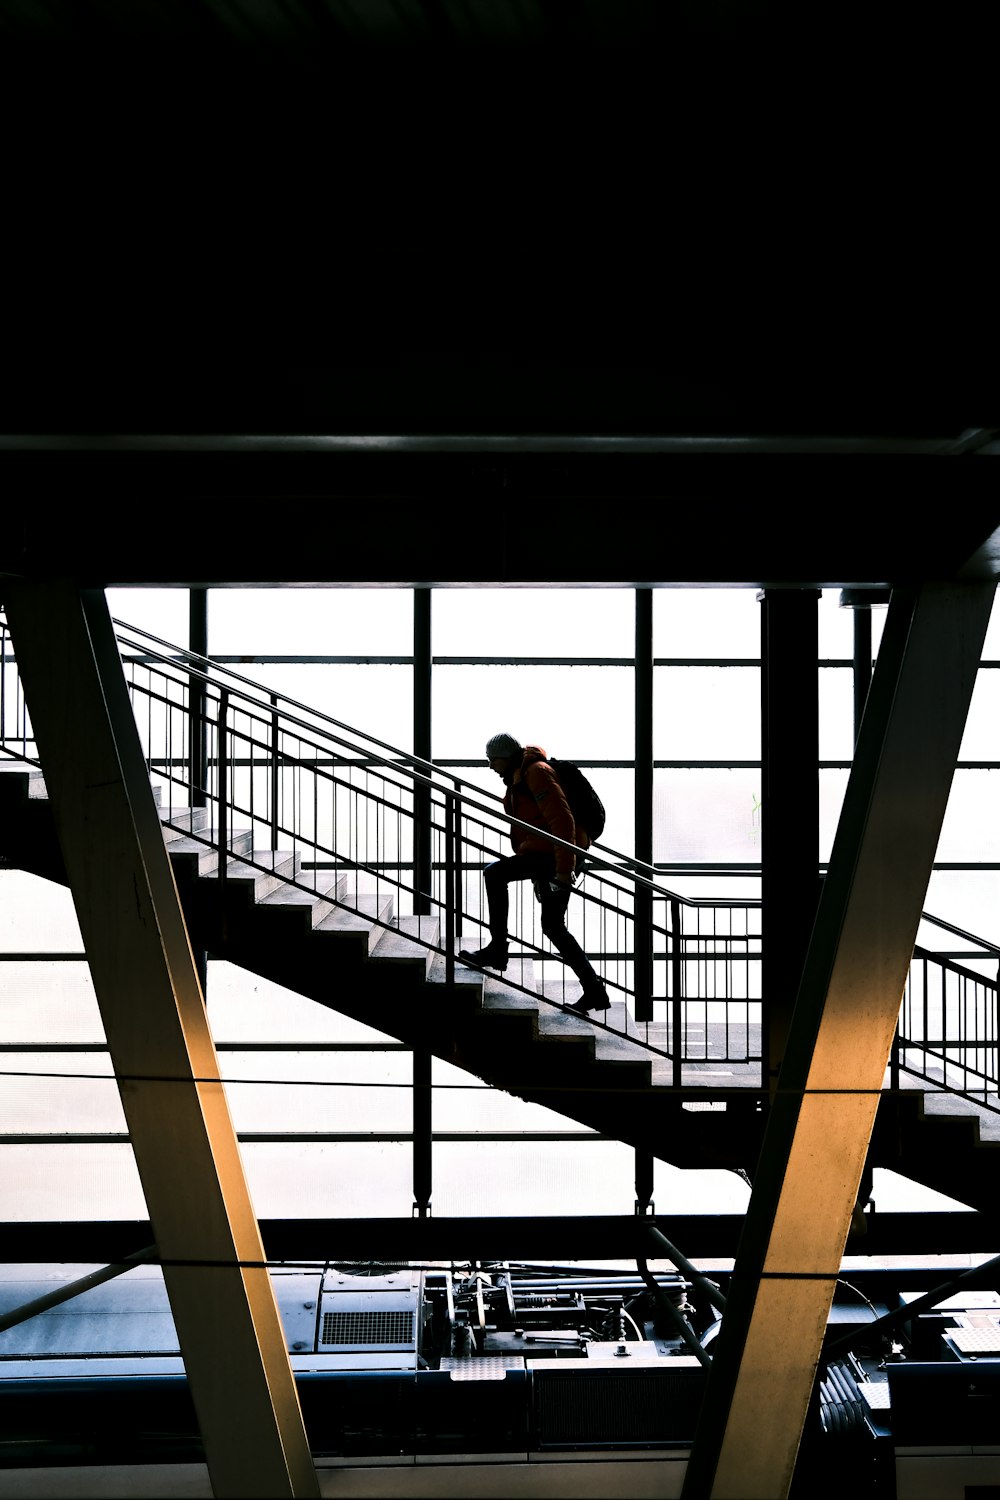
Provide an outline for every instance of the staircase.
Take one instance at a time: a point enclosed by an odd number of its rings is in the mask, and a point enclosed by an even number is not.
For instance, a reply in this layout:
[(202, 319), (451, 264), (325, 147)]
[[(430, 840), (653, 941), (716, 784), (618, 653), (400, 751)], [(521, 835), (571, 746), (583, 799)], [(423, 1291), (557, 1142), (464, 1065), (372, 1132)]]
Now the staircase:
[[(508, 1093), (550, 1109), (586, 1127), (681, 1167), (754, 1168), (764, 1121), (753, 1090), (706, 1086), (678, 1092), (671, 1083), (669, 1061), (642, 1044), (624, 1001), (592, 1020), (566, 1010), (580, 986), (558, 985), (558, 999), (536, 992), (532, 958), (514, 959), (503, 977), (488, 976), (458, 963), (448, 984), (436, 917), (395, 915), (392, 894), (365, 892), (355, 873), (303, 873), (300, 854), (253, 850), (251, 831), (232, 833), (224, 880), (207, 808), (161, 812), (164, 837), (193, 947), (238, 965), (447, 1062)], [(0, 862), (64, 884), (66, 879), (42, 774), (36, 766), (0, 759)]]
[[(507, 824), (491, 799), (458, 778), (129, 626), (118, 634), (129, 692), (147, 740), (144, 754), (193, 948), (232, 962), (589, 1129), (680, 1167), (754, 1170), (766, 1122), (766, 1099), (750, 1039), (752, 1009), (759, 1006), (760, 933), (750, 925), (751, 902), (700, 903), (677, 897), (648, 878), (651, 871), (610, 850), (593, 850), (581, 906), (611, 964), (652, 952), (668, 972), (655, 995), (659, 1023), (637, 1028), (640, 998), (608, 980), (611, 993), (624, 997), (595, 1018), (568, 1010), (580, 987), (545, 978), (546, 946), (522, 912), (510, 968), (498, 978), (446, 960), (463, 942), (455, 924), (480, 920), (472, 895), (482, 863), (506, 845)], [(1000, 1147), (996, 1086), (996, 989), (981, 984), (977, 997), (993, 1018), (986, 1040), (959, 1044), (988, 1055), (979, 1105), (934, 1080), (932, 1047), (923, 1079), (900, 1071), (897, 1087), (883, 1090), (868, 1159), (976, 1208), (994, 1210)], [(0, 660), (8, 672), (9, 728), (0, 752), (0, 862), (64, 884), (66, 876), (42, 773), (30, 756), (31, 733), (0, 611)], [(714, 1005), (725, 1012), (725, 1045), (712, 1049), (708, 1015)], [(936, 964), (942, 980), (976, 981), (953, 965)], [(640, 895), (652, 916), (639, 934)], [(935, 956), (919, 950), (925, 979)], [(444, 872), (458, 872), (452, 890)], [(262, 775), (267, 795), (254, 792)]]

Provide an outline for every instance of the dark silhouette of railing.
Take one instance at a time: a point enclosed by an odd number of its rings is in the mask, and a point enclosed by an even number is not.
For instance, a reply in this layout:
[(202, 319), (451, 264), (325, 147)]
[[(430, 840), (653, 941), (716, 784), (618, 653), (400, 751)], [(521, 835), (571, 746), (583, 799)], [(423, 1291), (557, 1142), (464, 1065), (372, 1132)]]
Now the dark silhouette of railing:
[[(510, 819), (493, 792), (133, 626), (115, 620), (124, 671), (149, 772), (164, 822), (218, 853), (222, 897), (230, 868), (221, 853), (268, 870), (278, 849), (298, 855), (297, 868), (286, 882), (388, 929), (402, 916), (410, 939), (443, 957), (445, 981), (452, 981), (460, 947), (478, 948), (488, 936), (482, 871), (509, 849)], [(685, 1065), (760, 1064), (761, 903), (755, 898), (695, 899), (663, 888), (650, 867), (602, 844), (588, 850), (582, 879), (571, 898), (568, 923), (615, 1000), (625, 1004), (628, 1037), (671, 1063), (670, 1077), (680, 1087)], [(997, 985), (946, 957), (918, 947), (909, 974), (891, 1068), (986, 1102), (997, 1090)], [(561, 1008), (576, 998), (572, 978), (544, 935), (531, 883), (512, 887), (509, 928), (512, 957), (531, 961), (531, 978), (513, 962), (503, 982)], [(5, 619), (0, 614), (0, 748), (9, 756), (38, 764)], [(925, 919), (1000, 958), (1000, 950), (928, 915)], [(646, 961), (636, 964), (636, 929), (650, 933)], [(591, 1015), (594, 1024), (615, 1031), (614, 1011)], [(190, 810), (204, 809), (201, 827)], [(392, 916), (381, 915), (391, 894)]]

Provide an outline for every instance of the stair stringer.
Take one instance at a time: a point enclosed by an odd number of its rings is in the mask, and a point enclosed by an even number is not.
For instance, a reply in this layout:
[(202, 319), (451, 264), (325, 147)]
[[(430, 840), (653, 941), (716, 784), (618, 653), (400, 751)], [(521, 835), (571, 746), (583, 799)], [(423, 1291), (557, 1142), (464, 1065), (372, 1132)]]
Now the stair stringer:
[[(489, 1084), (678, 1166), (751, 1168), (755, 1159), (753, 1129), (742, 1115), (737, 1128), (724, 1112), (692, 1113), (673, 1089), (652, 1084), (649, 1056), (579, 1017), (566, 1018), (573, 1029), (554, 1030), (544, 1012), (560, 1013), (540, 999), (458, 964), (453, 984), (446, 983), (442, 956), (413, 937), (418, 919), (383, 916), (384, 928), (358, 919), (338, 927), (331, 898), (320, 901), (318, 913), (306, 892), (284, 905), (284, 897), (257, 902), (248, 888), (230, 888), (222, 904), (217, 876), (178, 876), (178, 888), (193, 945), (451, 1064)], [(428, 944), (432, 941), (429, 918), (423, 919)]]

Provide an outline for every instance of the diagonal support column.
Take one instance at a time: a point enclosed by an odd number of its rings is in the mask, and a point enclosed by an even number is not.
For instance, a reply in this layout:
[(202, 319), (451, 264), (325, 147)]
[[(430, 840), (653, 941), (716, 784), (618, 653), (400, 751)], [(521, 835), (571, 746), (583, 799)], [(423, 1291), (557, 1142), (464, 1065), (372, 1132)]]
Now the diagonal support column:
[(963, 733), (994, 594), (991, 582), (972, 585), (929, 584), (912, 591), (894, 591), (794, 1013), (683, 1492), (685, 1500), (777, 1500), (788, 1493), (893, 1038), (901, 998)]
[(6, 582), (4, 600), (46, 783), (196, 1410), (214, 1494), (218, 1497), (318, 1496), (319, 1490), (279, 1317), (197, 976), (103, 593), (60, 583)]

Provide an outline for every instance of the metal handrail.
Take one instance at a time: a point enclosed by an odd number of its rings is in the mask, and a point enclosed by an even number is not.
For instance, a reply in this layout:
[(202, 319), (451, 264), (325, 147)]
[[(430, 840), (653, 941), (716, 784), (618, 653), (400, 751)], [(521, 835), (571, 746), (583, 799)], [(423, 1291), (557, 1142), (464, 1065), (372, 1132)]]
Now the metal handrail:
[[(241, 817), (265, 829), (271, 850), (286, 835), (298, 846), (306, 841), (301, 823), (282, 826), (278, 771), (313, 775), (314, 785), (362, 802), (375, 820), (414, 816), (399, 805), (402, 795), (425, 794), (429, 838), (439, 840), (439, 858), (431, 860), (431, 875), (443, 875), (443, 892), (432, 897), (444, 934), (428, 935), (421, 921), (412, 941), (444, 956), (446, 980), (452, 983), (464, 921), (481, 922), (461, 894), (466, 876), (499, 852), (490, 847), (512, 827), (538, 829), (503, 812), (502, 799), (459, 776), (199, 655), (118, 620), (114, 621), (138, 721), (143, 698), (148, 717), (186, 714), (192, 732), (183, 736), (183, 754), (174, 757), (168, 745), (146, 747), (149, 770), (169, 787), (184, 785), (193, 807), (198, 791), (218, 813), (215, 834), (184, 827), (186, 835), (220, 851), (220, 880), (228, 878), (223, 850), (233, 853), (230, 822)], [(751, 980), (752, 968), (761, 962), (761, 935), (749, 928), (750, 911), (761, 908), (759, 897), (687, 897), (653, 880), (653, 867), (602, 844), (586, 851), (585, 871), (600, 888), (582, 890), (584, 918), (621, 926), (633, 920), (626, 903), (636, 889), (644, 890), (663, 918), (651, 923), (652, 960), (663, 975), (662, 993), (649, 996), (651, 1005), (664, 1005), (663, 1021), (641, 1036), (630, 1028), (628, 1037), (655, 1055), (672, 1059), (674, 1084), (681, 1084), (683, 1062), (757, 1062), (750, 1045), (751, 1007), (761, 1005)], [(991, 1019), (981, 1034), (950, 1013), (939, 1037), (930, 1028), (908, 1024), (905, 995), (891, 1064), (895, 1083), (900, 1069), (934, 1080), (914, 1067), (913, 1051), (922, 1049), (932, 1068), (946, 1043), (949, 1056), (991, 1053), (992, 1072), (975, 1066), (965, 1071), (983, 1082), (978, 1094), (996, 1086), (997, 985), (930, 950), (915, 948), (908, 989), (916, 985), (927, 963), (973, 987)], [(30, 730), (4, 616), (0, 609), (0, 752), (30, 763)], [(351, 859), (314, 843), (310, 879), (287, 882), (315, 892), (323, 868), (392, 883), (400, 897), (421, 895), (404, 878), (403, 838), (397, 829), (395, 855)], [(744, 1043), (736, 1058), (699, 1053), (692, 1039), (700, 1016), (705, 1024), (720, 1006), (728, 1027), (731, 1008), (742, 1007)], [(626, 967), (635, 954), (620, 942), (586, 947), (592, 961)], [(744, 912), (745, 931), (700, 931), (702, 914)], [(982, 957), (1000, 956), (1000, 948), (926, 912), (922, 919), (982, 949)], [(266, 812), (254, 806), (253, 774), (266, 764), (271, 767)], [(521, 934), (521, 951), (545, 963), (556, 961), (549, 949)], [(247, 806), (225, 784), (249, 767), (251, 779)], [(504, 982), (559, 1010), (561, 1002), (506, 977)], [(608, 986), (628, 998), (634, 993), (618, 971), (613, 979), (605, 970)], [(297, 757), (280, 748), (289, 735), (299, 744)], [(734, 992), (733, 963), (740, 963), (741, 995)], [(150, 683), (140, 687), (133, 674), (146, 668)], [(332, 904), (350, 905), (350, 897), (326, 894)], [(388, 929), (394, 925), (366, 911), (366, 918)], [(369, 779), (363, 789), (352, 781), (355, 771)], [(204, 770), (193, 747), (203, 742)], [(548, 835), (552, 846), (576, 847)], [(252, 865), (253, 851), (235, 857)], [(614, 1029), (591, 1015), (595, 1025)]]

